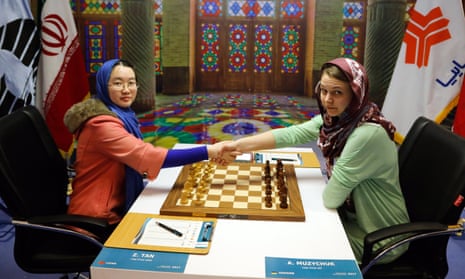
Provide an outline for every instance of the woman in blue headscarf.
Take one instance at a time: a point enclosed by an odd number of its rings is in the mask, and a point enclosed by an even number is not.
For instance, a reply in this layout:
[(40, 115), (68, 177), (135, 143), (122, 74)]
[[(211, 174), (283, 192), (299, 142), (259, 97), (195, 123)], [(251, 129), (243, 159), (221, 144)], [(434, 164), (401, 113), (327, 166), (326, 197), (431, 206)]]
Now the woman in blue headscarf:
[[(203, 146), (187, 149), (178, 150), (156, 147), (143, 141), (138, 120), (134, 112), (130, 107), (136, 98), (138, 86), (134, 68), (131, 64), (123, 60), (113, 59), (104, 63), (97, 73), (96, 78), (96, 96), (75, 105), (68, 110), (64, 118), (65, 124), (77, 139), (77, 146), (75, 166), (76, 175), (72, 184), (73, 191), (70, 200), (68, 213), (104, 218), (108, 220), (109, 224), (116, 225), (143, 189), (143, 177), (155, 180), (161, 168), (184, 165), (210, 158), (217, 158), (221, 144)], [(224, 163), (232, 161), (234, 156), (223, 156)]]

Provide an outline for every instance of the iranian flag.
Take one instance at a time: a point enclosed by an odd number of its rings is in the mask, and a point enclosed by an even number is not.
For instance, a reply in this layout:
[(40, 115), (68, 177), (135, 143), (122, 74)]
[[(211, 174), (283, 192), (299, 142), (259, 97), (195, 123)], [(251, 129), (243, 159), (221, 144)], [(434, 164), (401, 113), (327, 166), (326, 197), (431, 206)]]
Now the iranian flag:
[(84, 99), (89, 94), (89, 87), (88, 76), (85, 69), (83, 54), (79, 42), (78, 35), (69, 2), (61, 0), (47, 0), (43, 7), (41, 17), (41, 55), (39, 63), (38, 83), (37, 106), (42, 112), (53, 137), (57, 145), (62, 152), (68, 152), (72, 145), (73, 139), (72, 134), (68, 131), (63, 122), (63, 118), (66, 111), (74, 104)]

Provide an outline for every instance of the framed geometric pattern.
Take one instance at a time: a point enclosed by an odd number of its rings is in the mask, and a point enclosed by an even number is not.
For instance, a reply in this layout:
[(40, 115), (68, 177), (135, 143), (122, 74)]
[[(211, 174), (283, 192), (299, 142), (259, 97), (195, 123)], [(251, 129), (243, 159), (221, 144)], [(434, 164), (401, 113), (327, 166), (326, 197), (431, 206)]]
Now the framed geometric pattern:
[(290, 90), (290, 92), (302, 90), (304, 60), (305, 24), (308, 0), (197, 0), (196, 9), (196, 46), (196, 83), (198, 91), (231, 89), (239, 91), (277, 91)]
[(343, 18), (343, 24), (341, 34), (341, 39), (340, 43), (341, 49), (341, 56), (354, 59), (362, 63), (363, 63), (364, 47), (365, 37), (366, 14), (366, 10), (367, 0), (360, 1), (344, 1), (343, 12), (342, 16)]
[[(93, 77), (104, 61), (110, 58), (118, 58), (122, 56), (121, 48), (122, 42), (121, 13), (121, 0), (70, 0), (70, 4), (79, 30), (81, 30), (81, 39), (84, 43), (83, 48), (86, 57), (85, 64), (88, 74)], [(162, 43), (162, 15), (163, 11), (162, 0), (153, 0), (154, 22), (154, 74), (161, 75), (163, 71), (161, 61)]]

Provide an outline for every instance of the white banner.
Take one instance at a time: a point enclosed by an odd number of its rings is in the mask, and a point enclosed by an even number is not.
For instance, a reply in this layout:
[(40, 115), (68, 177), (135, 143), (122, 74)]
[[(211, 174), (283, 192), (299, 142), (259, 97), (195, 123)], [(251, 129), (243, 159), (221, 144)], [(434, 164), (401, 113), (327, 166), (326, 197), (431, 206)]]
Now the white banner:
[(394, 123), (400, 136), (404, 137), (417, 117), (424, 116), (438, 122), (442, 121), (457, 103), (465, 69), (465, 22), (461, 0), (418, 0), (414, 8), (410, 12), (410, 19), (404, 36), (403, 43), (400, 51), (382, 110), (386, 118)]

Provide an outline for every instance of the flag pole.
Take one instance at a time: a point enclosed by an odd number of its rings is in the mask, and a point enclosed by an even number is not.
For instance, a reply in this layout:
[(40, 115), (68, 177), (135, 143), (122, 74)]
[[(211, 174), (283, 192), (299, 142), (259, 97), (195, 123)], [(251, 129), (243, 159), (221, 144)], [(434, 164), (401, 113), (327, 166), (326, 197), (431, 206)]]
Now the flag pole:
[(42, 24), (41, 15), (43, 7), (44, 3), (45, 5), (46, 0), (40, 0), (38, 1), (37, 10), (37, 25), (40, 30), (41, 26), (41, 22)]

